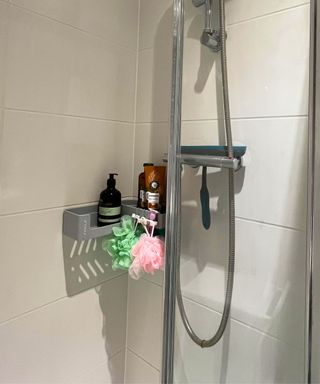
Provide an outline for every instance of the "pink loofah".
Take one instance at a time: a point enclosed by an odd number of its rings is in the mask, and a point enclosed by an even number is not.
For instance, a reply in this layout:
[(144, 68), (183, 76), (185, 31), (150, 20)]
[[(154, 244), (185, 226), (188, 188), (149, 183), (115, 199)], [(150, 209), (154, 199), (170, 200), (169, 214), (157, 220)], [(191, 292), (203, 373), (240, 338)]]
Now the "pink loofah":
[(149, 273), (153, 274), (156, 270), (164, 269), (164, 252), (165, 246), (163, 240), (159, 237), (152, 237), (144, 233), (140, 238), (138, 242), (133, 248), (131, 252), (133, 259), (133, 261), (129, 269), (129, 273), (132, 278), (137, 279), (141, 276), (143, 272)]

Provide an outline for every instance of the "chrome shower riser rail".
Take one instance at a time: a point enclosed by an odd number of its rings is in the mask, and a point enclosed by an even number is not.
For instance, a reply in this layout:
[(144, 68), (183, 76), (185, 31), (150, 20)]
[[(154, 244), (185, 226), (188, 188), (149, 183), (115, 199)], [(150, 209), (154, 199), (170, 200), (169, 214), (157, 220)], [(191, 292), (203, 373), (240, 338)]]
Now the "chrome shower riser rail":
[(178, 156), (178, 158), (181, 164), (184, 164), (192, 166), (202, 166), (219, 168), (223, 168), (232, 169), (235, 171), (241, 169), (241, 159), (218, 156), (200, 155), (196, 155), (182, 154)]
[[(185, 328), (188, 334), (193, 341), (202, 348), (210, 348), (217, 344), (221, 339), (224, 333), (229, 320), (232, 300), (234, 278), (235, 256), (235, 203), (234, 180), (234, 170), (230, 167), (228, 171), (229, 177), (229, 255), (226, 292), (222, 316), (217, 330), (212, 337), (205, 339), (200, 338), (193, 329), (189, 321), (185, 310), (182, 296), (180, 279), (177, 276), (177, 300), (182, 320)], [(226, 45), (225, 18), (225, 0), (219, 0), (219, 13), (220, 25), (221, 47), (221, 67), (222, 77), (223, 99), (223, 107), (228, 156), (231, 161), (234, 157), (234, 150), (232, 136), (231, 122), (229, 100), (227, 64)], [(181, 255), (180, 251), (177, 255), (178, 261)], [(201, 157), (206, 157), (202, 155)]]
[[(189, 323), (184, 310), (182, 296), (179, 282), (179, 258), (181, 254), (180, 244), (181, 240), (181, 163), (183, 159), (190, 161), (198, 155), (181, 155), (181, 108), (182, 86), (183, 49), (184, 27), (184, 0), (174, 0), (173, 57), (170, 132), (168, 175), (170, 181), (167, 188), (166, 255), (164, 310), (163, 341), (162, 376), (161, 383), (166, 384), (173, 383), (175, 320), (176, 296), (178, 300), (179, 309), (189, 336), (199, 345), (203, 348), (207, 348), (216, 344), (221, 338), (228, 323), (232, 297), (234, 273), (235, 245), (235, 215), (234, 192), (234, 164), (229, 169), (229, 226), (230, 230), (229, 243), (229, 256), (227, 286), (223, 314), (217, 332), (209, 339), (201, 340), (194, 332)], [(234, 158), (230, 117), (225, 42), (224, 0), (220, 0), (220, 24), (222, 55), (221, 59), (222, 65), (222, 75), (224, 94), (224, 109), (228, 156), (228, 160), (232, 162)], [(199, 156), (202, 161), (212, 156)]]

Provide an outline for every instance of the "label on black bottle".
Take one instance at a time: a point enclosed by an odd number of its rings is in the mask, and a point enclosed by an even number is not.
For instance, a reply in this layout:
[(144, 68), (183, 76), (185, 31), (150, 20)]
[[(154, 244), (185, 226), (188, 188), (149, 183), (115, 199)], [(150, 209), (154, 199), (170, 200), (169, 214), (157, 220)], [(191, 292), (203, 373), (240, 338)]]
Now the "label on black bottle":
[(99, 209), (99, 222), (107, 224), (111, 224), (114, 223), (119, 222), (121, 215), (121, 206), (117, 207), (104, 207), (100, 206)]

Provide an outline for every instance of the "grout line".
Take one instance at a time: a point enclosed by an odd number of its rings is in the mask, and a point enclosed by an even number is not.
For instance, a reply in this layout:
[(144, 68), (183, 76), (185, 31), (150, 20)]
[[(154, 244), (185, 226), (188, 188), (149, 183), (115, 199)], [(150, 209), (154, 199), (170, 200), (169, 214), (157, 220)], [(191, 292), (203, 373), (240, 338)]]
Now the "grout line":
[(7, 325), (15, 321), (28, 316), (29, 315), (33, 313), (35, 313), (50, 306), (62, 301), (69, 298), (67, 297), (69, 296), (62, 296), (62, 297), (46, 303), (42, 305), (35, 307), (27, 311), (23, 312), (8, 319), (2, 322), (0, 322), (0, 327)]
[(231, 118), (231, 120), (258, 120), (263, 119), (267, 120), (272, 119), (283, 119), (302, 118), (308, 118), (308, 115), (306, 114), (296, 114), (298, 115), (293, 115), (269, 116), (265, 116), (249, 117), (251, 116), (245, 117), (239, 117)]
[(158, 372), (160, 372), (159, 368), (157, 368), (152, 364), (146, 360), (137, 353), (130, 348), (128, 346), (128, 350), (133, 354), (139, 359), (146, 363), (148, 365), (152, 368)]
[[(123, 350), (123, 348), (120, 349), (120, 350), (112, 354), (110, 357), (108, 356), (103, 360), (102, 360), (90, 368), (83, 371), (78, 375), (77, 374), (77, 379), (81, 379), (82, 376), (86, 376), (89, 374), (93, 373), (99, 368), (109, 363), (112, 359), (120, 354)], [(69, 383), (69, 380), (68, 381)]]
[(126, 310), (126, 326), (125, 345), (125, 358), (124, 377), (124, 381), (126, 381), (127, 373), (127, 365), (128, 353), (127, 355), (128, 347), (128, 341), (129, 323), (129, 276), (128, 274), (127, 281), (127, 291)]
[[(169, 124), (169, 120), (147, 121), (135, 121), (137, 116), (134, 116), (134, 121), (124, 120), (119, 120), (102, 118), (86, 116), (74, 115), (59, 113), (50, 112), (44, 111), (32, 110), (17, 108), (0, 106), (0, 109), (3, 109), (5, 111), (9, 111), (25, 113), (47, 115), (51, 116), (64, 117), (78, 119), (93, 120), (107, 122), (118, 123), (132, 125), (162, 124)], [(304, 118), (308, 118), (308, 115), (300, 114), (302, 115), (297, 114), (297, 115), (268, 116), (244, 117), (232, 117), (231, 119), (232, 121), (253, 120), (269, 120), (273, 119), (276, 120), (281, 119)], [(207, 119), (182, 119), (182, 123), (188, 123), (207, 122), (218, 121), (218, 118), (211, 118)], [(136, 109), (134, 113), (136, 114)]]
[(12, 217), (27, 214), (31, 214), (41, 212), (58, 210), (63, 209), (67, 209), (75, 207), (79, 207), (86, 206), (94, 204), (97, 204), (97, 201), (93, 201), (89, 202), (78, 203), (67, 205), (57, 206), (42, 208), (33, 209), (24, 211), (20, 211), (11, 213), (0, 214), (0, 218)]
[(171, 123), (167, 120), (165, 121), (152, 121), (146, 122), (148, 121), (140, 122), (136, 122), (136, 125), (142, 125), (157, 124), (167, 124)]
[[(100, 292), (95, 288), (98, 288), (109, 283), (109, 282), (113, 282), (114, 280), (119, 279), (127, 275), (127, 272), (125, 271), (121, 271), (119, 275), (115, 276), (112, 277), (104, 281), (103, 281), (95, 286), (91, 288), (84, 290), (79, 293), (80, 295), (83, 292), (89, 291), (91, 289), (95, 289), (96, 291), (98, 293)], [(72, 297), (79, 295), (77, 294), (73, 296)]]
[[(108, 283), (121, 278), (127, 273), (125, 272), (124, 272), (119, 275), (112, 277), (106, 281), (102, 282), (95, 287), (90, 288), (80, 292), (78, 294), (71, 296), (62, 296), (52, 301), (50, 301), (42, 305), (31, 308), (31, 309), (14, 316), (2, 322), (0, 322), (0, 327), (4, 326), (10, 323), (25, 317), (33, 313), (35, 313), (48, 307), (64, 300), (68, 299), (72, 299), (75, 297), (85, 293), (89, 291), (90, 290), (94, 289), (98, 286), (101, 286)], [(111, 355), (109, 358), (110, 359), (115, 355), (119, 353), (123, 348)]]
[(265, 221), (252, 219), (239, 216), (236, 216), (236, 219), (242, 221), (251, 223), (260, 224), (271, 227), (277, 227), (275, 228), (290, 230), (298, 232), (302, 232), (303, 233), (307, 231), (304, 229), (293, 227), (283, 225), (274, 223), (267, 222)]
[(135, 179), (134, 181), (135, 171), (135, 149), (136, 138), (137, 116), (138, 97), (139, 65), (139, 57), (140, 35), (140, 31), (141, 5), (141, 1), (139, 0), (138, 21), (137, 19), (138, 26), (137, 31), (136, 60), (136, 66), (135, 71), (136, 69), (135, 78), (135, 84), (134, 107), (134, 113), (133, 136), (132, 154), (131, 181), (131, 186), (132, 194), (136, 193), (135, 192), (134, 190), (136, 183)]
[[(233, 117), (232, 116), (231, 121), (260, 120), (276, 120), (283, 119), (304, 118), (308, 118), (308, 115), (283, 115), (281, 116), (266, 116), (246, 117)], [(216, 118), (212, 118), (208, 119), (183, 119), (181, 124), (186, 123), (209, 122), (218, 121), (220, 119)]]
[[(280, 13), (284, 13), (296, 8), (303, 7), (310, 4), (309, 0), (304, 2), (304, 3), (289, 7), (288, 7), (274, 11), (268, 12), (264, 14), (255, 16), (251, 18), (245, 19), (232, 23), (227, 23), (227, 28), (243, 24), (275, 15)], [(140, 52), (148, 50), (152, 50), (156, 49), (156, 48), (153, 44), (152, 46), (148, 46), (140, 49)], [(185, 34), (184, 38), (186, 39), (187, 37)]]
[(156, 282), (152, 281), (148, 279), (143, 276), (141, 278), (145, 281), (150, 283), (158, 287), (159, 287), (163, 288), (163, 284)]
[(125, 347), (121, 347), (120, 349), (109, 356), (107, 356), (107, 358), (104, 362), (103, 361), (101, 365), (102, 365), (106, 362), (108, 362), (112, 359), (118, 355), (123, 351), (125, 350)]
[[(303, 118), (308, 118), (308, 115), (300, 114), (296, 115), (292, 115), (272, 116), (267, 116), (245, 117), (233, 117), (232, 116), (231, 121), (255, 120), (275, 120), (282, 119)], [(207, 122), (219, 121), (219, 119), (217, 118), (210, 118), (206, 119), (206, 118), (201, 119), (197, 118), (198, 119), (182, 119), (182, 124), (186, 123), (190, 123)], [(169, 124), (169, 120), (163, 120), (161, 121), (146, 121), (136, 122), (137, 125), (158, 124), (165, 124), (163, 123)]]
[(26, 7), (10, 2), (8, 2), (8, 5), (12, 5), (11, 6), (24, 11), (27, 13), (42, 17), (49, 20), (61, 25), (63, 25), (80, 32), (93, 38), (101, 40), (107, 43), (108, 46), (125, 49), (131, 53), (135, 53), (135, 50), (128, 46), (124, 45), (120, 43), (114, 43), (108, 39), (103, 36), (90, 32), (89, 31), (73, 25), (42, 13), (36, 11)]
[(9, 107), (3, 107), (4, 111), (17, 112), (24, 113), (37, 114), (53, 116), (60, 117), (64, 117), (78, 119), (92, 120), (99, 121), (117, 123), (132, 125), (134, 123), (133, 121), (121, 120), (117, 120), (111, 119), (101, 118), (86, 116), (74, 115), (59, 113), (50, 112), (44, 111), (32, 110), (24, 109)]
[(149, 47), (139, 48), (139, 53), (149, 50), (154, 50), (157, 48), (155, 46), (151, 46)]
[[(242, 321), (231, 316), (230, 315), (230, 320), (238, 324), (265, 336), (282, 343), (293, 348), (298, 351), (300, 351), (300, 350), (297, 346), (275, 336), (254, 326), (248, 324)], [(183, 295), (184, 299), (207, 310), (216, 314), (222, 317), (222, 313), (212, 308), (205, 304), (200, 303), (191, 298), (188, 297)]]
[[(67, 209), (75, 207), (87, 206), (93, 204), (97, 204), (97, 201), (90, 201), (92, 202), (77, 203), (68, 205), (56, 206), (30, 210), (10, 213), (0, 214), (0, 218), (4, 218), (18, 216), (28, 214), (39, 213), (47, 211), (49, 212), (54, 210)], [(282, 229), (291, 230), (299, 232), (305, 232), (305, 229), (278, 224), (260, 220), (252, 219), (243, 217), (236, 215), (236, 219), (247, 222), (265, 225), (266, 226), (274, 227)], [(157, 282), (152, 281), (143, 277), (142, 278), (146, 281), (158, 286), (162, 287), (163, 285)]]
[(305, 6), (310, 4), (310, 2), (304, 2), (304, 3), (289, 7), (281, 9), (274, 11), (269, 12), (265, 14), (256, 16), (248, 19), (244, 19), (240, 21), (232, 23), (228, 23), (227, 26), (227, 27), (231, 27), (236, 26), (254, 21), (262, 19), (279, 14), (289, 12), (287, 11), (293, 10), (299, 8), (305, 7)]
[[(138, 5), (137, 25), (136, 46), (136, 51), (135, 84), (134, 107), (133, 137), (132, 150), (132, 165), (131, 170), (132, 174), (131, 179), (131, 191), (133, 195), (134, 193), (135, 155), (136, 128), (137, 112), (138, 85), (139, 56), (140, 34), (141, 9), (141, 0), (139, 0)], [(124, 374), (124, 384), (127, 379), (127, 371), (128, 349), (129, 320), (129, 275), (128, 273), (127, 282), (127, 289), (126, 312), (126, 324), (125, 347), (125, 351)]]

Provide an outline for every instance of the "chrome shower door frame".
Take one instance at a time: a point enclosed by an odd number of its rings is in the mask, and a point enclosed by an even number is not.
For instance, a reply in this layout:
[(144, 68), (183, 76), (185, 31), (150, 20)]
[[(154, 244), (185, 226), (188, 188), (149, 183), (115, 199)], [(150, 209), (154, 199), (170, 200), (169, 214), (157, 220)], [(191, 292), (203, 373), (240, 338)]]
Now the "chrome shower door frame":
[[(308, 168), (308, 197), (306, 279), (305, 343), (305, 383), (320, 383), (320, 371), (318, 361), (320, 361), (320, 313), (320, 306), (315, 304), (320, 302), (320, 0), (311, 0), (310, 7), (311, 24), (310, 33), (310, 77), (309, 110)], [(174, 371), (175, 314), (176, 308), (177, 260), (180, 250), (180, 225), (181, 181), (181, 169), (179, 160), (181, 140), (181, 116), (182, 82), (184, 31), (184, 0), (173, 0), (173, 43), (171, 97), (170, 135), (168, 169), (169, 180), (167, 191), (166, 245), (166, 262), (164, 296), (163, 339), (161, 384), (172, 384)]]
[(311, 0), (310, 5), (310, 64), (309, 87), (309, 127), (308, 131), (309, 135), (308, 142), (308, 209), (307, 232), (307, 258), (306, 281), (306, 306), (305, 329), (305, 374), (307, 383), (320, 383), (320, 375), (319, 363), (320, 355), (320, 310), (319, 306), (320, 296), (320, 194), (320, 0)]
[(181, 167), (179, 159), (181, 150), (181, 111), (182, 89), (183, 55), (184, 31), (184, 0), (173, 0), (173, 43), (171, 97), (170, 134), (170, 138), (168, 156), (168, 171), (167, 204), (166, 227), (166, 259), (165, 276), (164, 299), (163, 337), (161, 384), (173, 384), (174, 360), (175, 324), (176, 297), (177, 275), (177, 258), (180, 253), (180, 216), (181, 194)]

